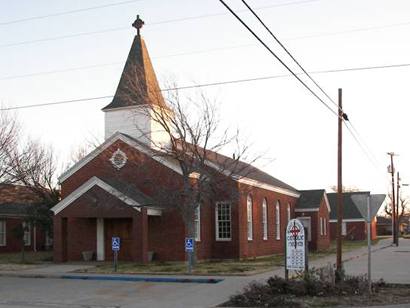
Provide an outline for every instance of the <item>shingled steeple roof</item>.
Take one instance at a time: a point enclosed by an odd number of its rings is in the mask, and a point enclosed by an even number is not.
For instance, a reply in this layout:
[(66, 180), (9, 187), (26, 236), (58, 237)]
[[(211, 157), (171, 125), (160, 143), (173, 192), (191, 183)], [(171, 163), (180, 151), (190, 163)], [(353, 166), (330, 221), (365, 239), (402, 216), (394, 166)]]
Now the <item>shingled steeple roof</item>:
[(137, 30), (137, 34), (134, 39), (126, 62), (115, 94), (111, 103), (102, 109), (104, 111), (112, 109), (142, 105), (156, 105), (166, 107), (148, 52), (145, 43), (140, 34), (140, 30), (144, 22), (137, 15), (137, 18), (133, 25)]

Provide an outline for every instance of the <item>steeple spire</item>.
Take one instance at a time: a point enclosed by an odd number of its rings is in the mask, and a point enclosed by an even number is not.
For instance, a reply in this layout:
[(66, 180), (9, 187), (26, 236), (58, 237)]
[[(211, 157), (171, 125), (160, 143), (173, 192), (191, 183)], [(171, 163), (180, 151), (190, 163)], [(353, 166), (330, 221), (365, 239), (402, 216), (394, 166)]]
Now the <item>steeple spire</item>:
[(141, 19), (140, 18), (138, 14), (137, 17), (135, 21), (133, 22), (132, 26), (137, 29), (137, 36), (140, 36), (140, 30), (143, 26), (145, 24), (143, 20)]

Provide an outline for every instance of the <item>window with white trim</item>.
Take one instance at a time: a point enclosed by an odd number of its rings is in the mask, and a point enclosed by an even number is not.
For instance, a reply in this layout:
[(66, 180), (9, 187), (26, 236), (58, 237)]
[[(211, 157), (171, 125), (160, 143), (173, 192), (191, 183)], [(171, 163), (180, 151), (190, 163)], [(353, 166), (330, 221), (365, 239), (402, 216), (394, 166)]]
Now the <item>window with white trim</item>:
[(30, 246), (31, 244), (31, 225), (28, 223), (27, 222), (23, 222), (23, 227), (24, 233), (23, 237), (24, 245), (26, 246)]
[(0, 246), (6, 246), (6, 220), (0, 220)]
[(326, 218), (322, 219), (324, 220), (324, 234), (326, 237), (327, 233), (327, 222)]
[(195, 239), (196, 241), (200, 241), (201, 237), (200, 230), (201, 232), (200, 217), (200, 205), (198, 205), (195, 210), (194, 217), (194, 225)]
[(266, 198), (263, 199), (262, 208), (262, 218), (263, 236), (263, 240), (267, 240), (268, 238), (268, 232), (267, 215), (267, 203)]
[(287, 222), (289, 222), (291, 218), (291, 207), (289, 202), (287, 205)]
[(323, 227), (323, 219), (324, 218), (320, 217), (320, 235), (323, 236), (323, 230), (324, 232)]
[(249, 195), (248, 194), (247, 201), (247, 234), (248, 240), (252, 240), (253, 238), (253, 215), (252, 210), (253, 206), (252, 201), (252, 197)]
[(220, 240), (224, 241), (231, 240), (231, 204), (228, 202), (217, 202), (216, 205), (215, 210), (215, 214), (216, 236), (216, 240)]
[(275, 216), (276, 234), (276, 240), (280, 240), (280, 209), (280, 205), (279, 201), (277, 201), (275, 209)]

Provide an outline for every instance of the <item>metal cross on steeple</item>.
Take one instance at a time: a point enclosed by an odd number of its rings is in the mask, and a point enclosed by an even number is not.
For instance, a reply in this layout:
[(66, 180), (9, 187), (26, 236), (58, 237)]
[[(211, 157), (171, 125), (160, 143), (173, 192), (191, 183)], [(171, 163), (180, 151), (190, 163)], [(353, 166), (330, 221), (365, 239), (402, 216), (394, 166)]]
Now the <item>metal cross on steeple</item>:
[(132, 26), (137, 29), (137, 34), (139, 37), (140, 33), (140, 30), (143, 26), (144, 25), (144, 21), (141, 19), (140, 19), (139, 15), (137, 15), (137, 19), (133, 22)]

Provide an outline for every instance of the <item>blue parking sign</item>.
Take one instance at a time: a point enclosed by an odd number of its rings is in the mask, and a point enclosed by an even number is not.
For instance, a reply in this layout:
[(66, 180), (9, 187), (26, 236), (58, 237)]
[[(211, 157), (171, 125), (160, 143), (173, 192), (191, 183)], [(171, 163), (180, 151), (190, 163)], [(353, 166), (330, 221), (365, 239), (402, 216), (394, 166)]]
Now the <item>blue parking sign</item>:
[(185, 251), (188, 252), (193, 252), (194, 250), (194, 238), (185, 238)]
[(115, 251), (119, 251), (120, 249), (120, 237), (112, 237), (112, 250)]

